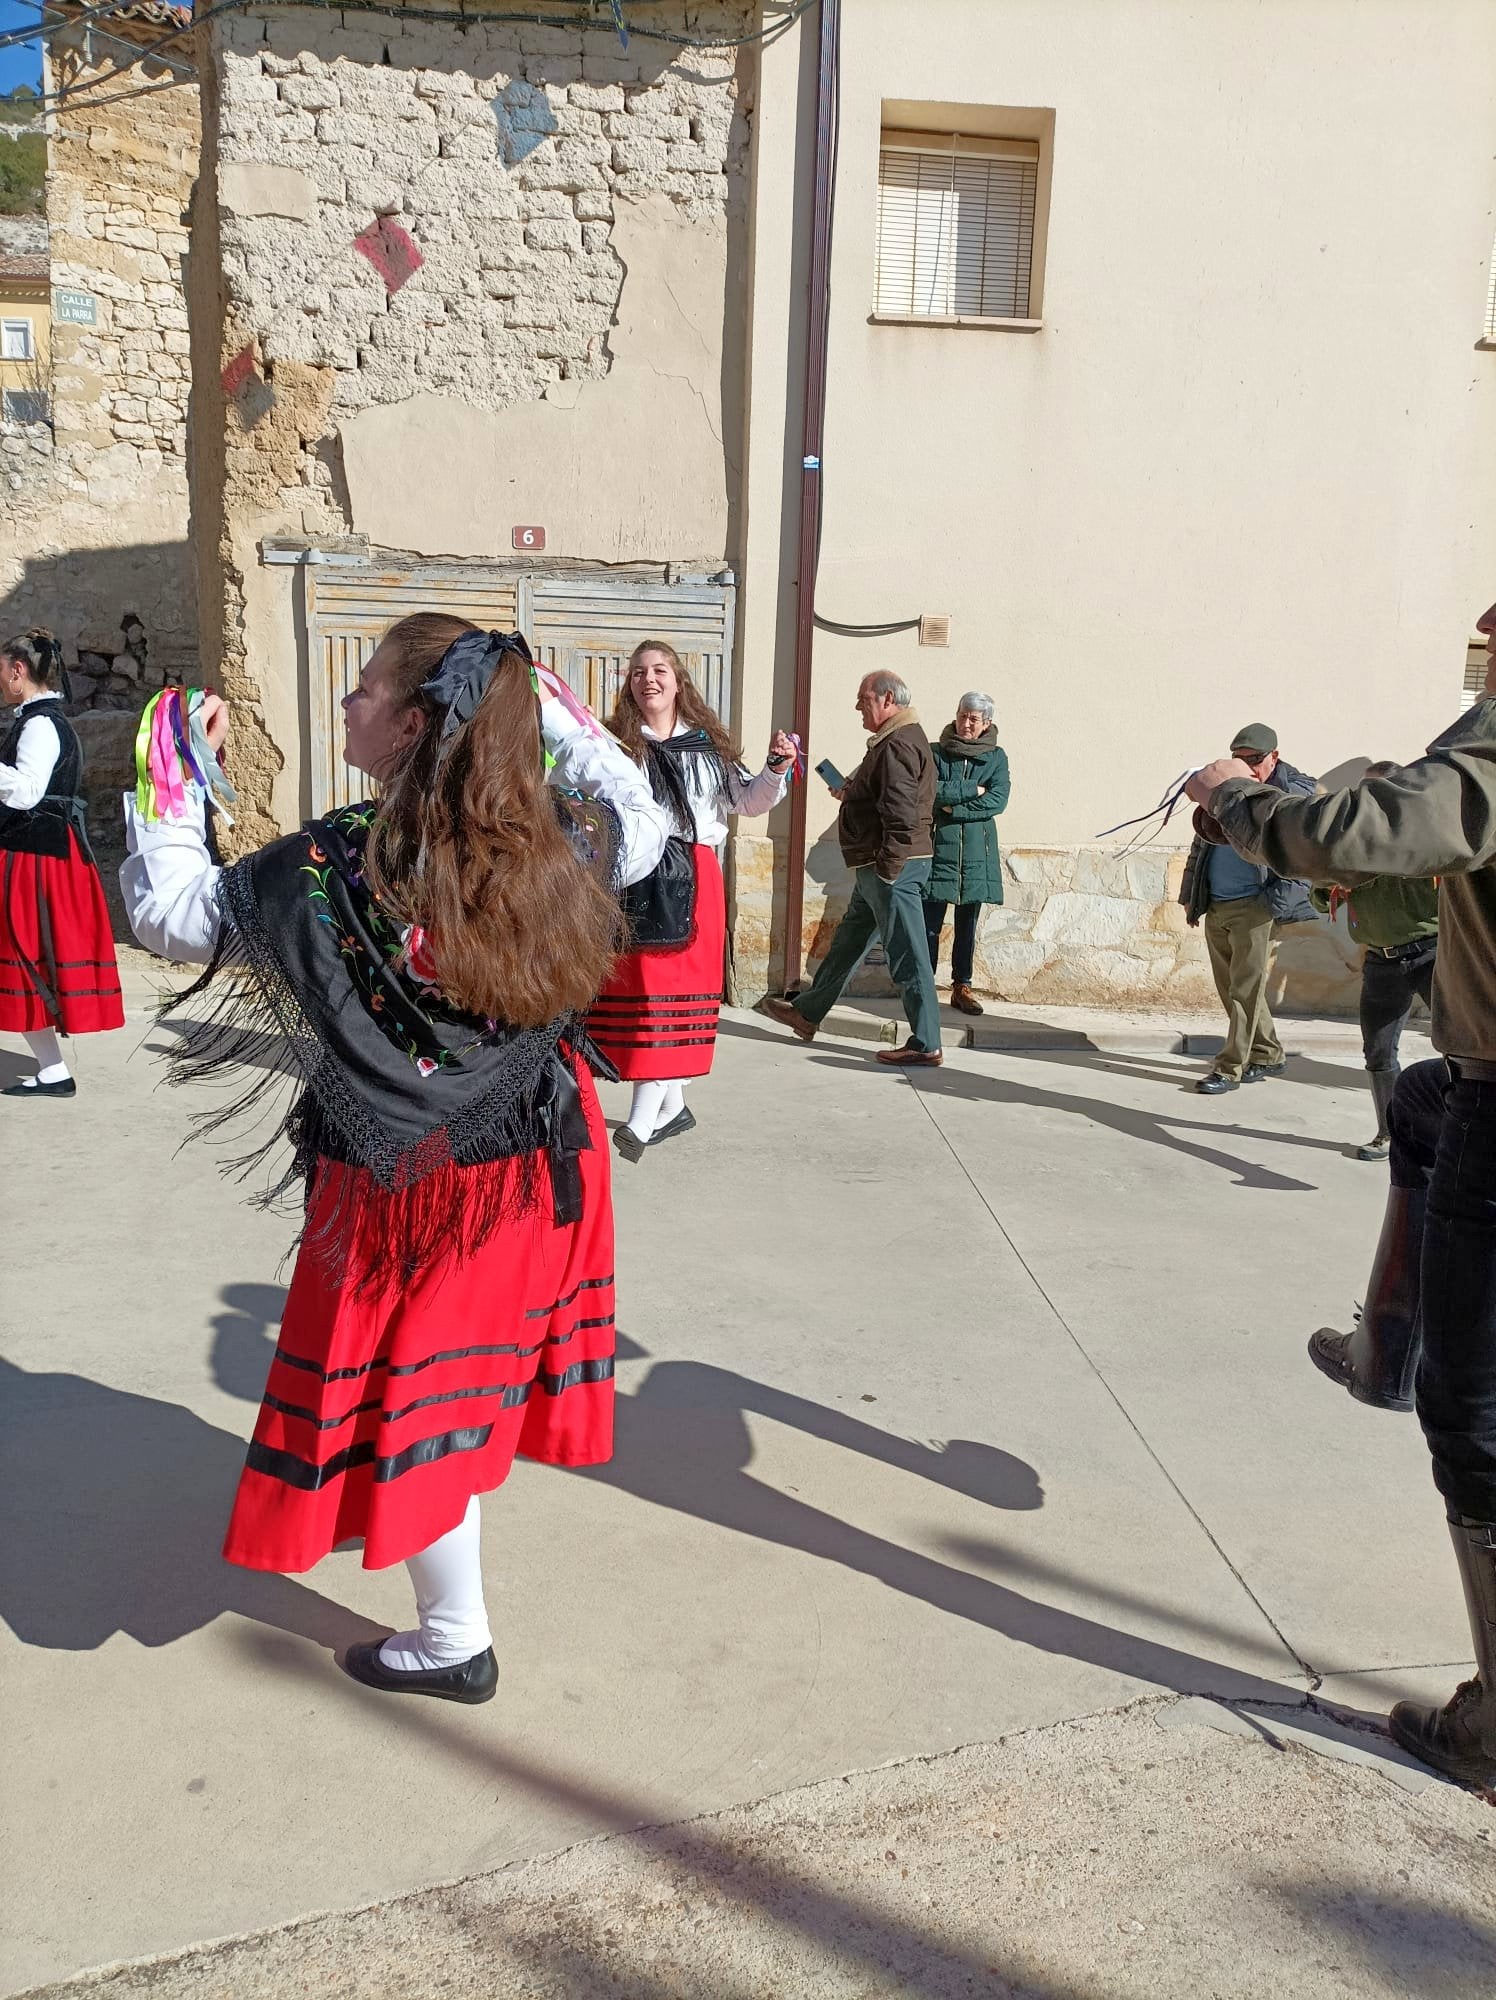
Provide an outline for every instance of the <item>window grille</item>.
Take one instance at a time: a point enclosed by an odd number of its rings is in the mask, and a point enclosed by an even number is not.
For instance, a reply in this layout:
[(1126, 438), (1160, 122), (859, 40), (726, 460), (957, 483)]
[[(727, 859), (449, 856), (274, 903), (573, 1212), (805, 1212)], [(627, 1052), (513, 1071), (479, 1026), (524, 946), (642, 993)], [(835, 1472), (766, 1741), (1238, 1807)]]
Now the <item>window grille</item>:
[(982, 318), (1027, 319), (1029, 314), (1038, 168), (1037, 144), (884, 134), (880, 151), (875, 310), (878, 316), (942, 319)]

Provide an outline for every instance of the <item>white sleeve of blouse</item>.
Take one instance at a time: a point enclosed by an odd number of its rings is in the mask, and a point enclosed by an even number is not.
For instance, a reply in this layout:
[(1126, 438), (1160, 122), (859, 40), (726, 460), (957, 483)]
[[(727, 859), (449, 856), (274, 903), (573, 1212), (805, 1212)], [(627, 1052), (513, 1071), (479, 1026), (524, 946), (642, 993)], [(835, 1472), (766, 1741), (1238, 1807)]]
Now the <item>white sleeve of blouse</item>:
[(53, 772), (61, 755), (61, 738), (50, 716), (37, 714), (23, 723), (14, 765), (0, 763), (0, 803), (16, 810), (28, 810), (36, 805), (45, 794)]
[(730, 765), (727, 774), (727, 810), (732, 814), (754, 817), (766, 814), (784, 798), (793, 766), (788, 765), (778, 773), (766, 766), (757, 776), (748, 776), (735, 766)]
[(559, 701), (552, 699), (542, 704), (541, 725), (546, 746), (555, 761), (549, 778), (552, 784), (603, 800), (618, 815), (622, 830), (620, 861), (621, 884), (626, 887), (648, 876), (661, 860), (669, 832), (668, 818), (654, 798), (645, 773), (611, 736), (595, 734), (571, 716)]
[(212, 861), (207, 847), (201, 801), (189, 800), (188, 818), (147, 823), (139, 814), (133, 795), (125, 795), (127, 854), (120, 870), (121, 889), (132, 930), (142, 945), (168, 961), (205, 964), (211, 959), (221, 926), (219, 891), (222, 869)]

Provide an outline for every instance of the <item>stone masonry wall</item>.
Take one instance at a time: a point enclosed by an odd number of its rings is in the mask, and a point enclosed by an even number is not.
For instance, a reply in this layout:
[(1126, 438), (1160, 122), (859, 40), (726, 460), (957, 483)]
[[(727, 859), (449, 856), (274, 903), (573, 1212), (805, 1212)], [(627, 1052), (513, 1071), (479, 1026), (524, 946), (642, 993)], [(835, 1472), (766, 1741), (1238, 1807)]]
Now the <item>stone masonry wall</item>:
[[(985, 909), (978, 933), (974, 985), (984, 996), (1011, 1003), (1213, 1012), (1218, 1005), (1201, 931), (1188, 928), (1178, 898), (1185, 858), (1183, 850), (1145, 846), (1124, 857), (1100, 847), (1049, 848), (1012, 846), (1003, 855), (1005, 903)], [(740, 999), (749, 1004), (780, 985), (783, 962), (774, 946), (785, 884), (782, 842), (740, 832), (733, 844), (736, 896), (734, 971)], [(1342, 920), (1290, 927), (1281, 934), (1271, 991), (1274, 1006), (1291, 1013), (1355, 1014), (1358, 1003), (1360, 956)], [(808, 857), (803, 948), (807, 979), (820, 964), (851, 889), (833, 842), (818, 842)], [(850, 990), (872, 995), (894, 991), (876, 952)], [(942, 992), (949, 978), (950, 926), (942, 944)]]
[[(603, 10), (595, 28), (580, 27), (575, 0), (560, 0), (554, 23), (442, 22), (289, 9), (231, 14), (212, 24), (212, 76), (207, 100), (221, 306), (223, 513), (202, 573), (203, 603), (223, 606), (218, 665), (247, 722), (233, 755), (251, 833), (266, 829), (280, 756), (265, 654), (281, 643), (256, 607), (257, 542), (269, 534), (335, 535), (367, 531), (350, 490), (349, 426), (409, 409), (397, 457), (372, 483), (396, 490), (404, 532), (376, 528), (375, 541), (418, 549), (428, 511), (479, 512), (480, 473), (504, 452), (487, 428), (514, 410), (543, 405), (558, 420), (615, 368), (614, 338), (630, 266), (619, 248), (625, 215), (668, 237), (685, 281), (709, 252), (721, 265), (726, 231), (746, 207), (745, 61), (736, 49), (680, 49), (636, 36), (625, 53)], [(752, 27), (754, 6), (670, 4), (650, 8), (648, 24), (712, 38)], [(719, 494), (740, 410), (711, 382), (719, 414), (702, 428)], [(723, 525), (713, 518), (678, 555), (722, 549)], [(458, 456), (430, 457), (435, 420), (446, 422)], [(609, 484), (605, 458), (568, 476), (571, 484)], [(606, 533), (582, 557), (619, 559)], [(722, 344), (721, 283), (711, 335)], [(655, 440), (662, 458), (681, 443), (667, 434)]]
[(125, 708), (140, 703), (141, 691), (192, 672), (197, 656), (195, 573), (188, 546), (187, 414), (190, 379), (185, 282), (189, 207), (198, 164), (200, 128), (196, 83), (96, 105), (72, 94), (114, 67), (117, 56), (100, 51), (93, 69), (59, 55), (50, 83), (69, 87), (49, 135), (47, 202), (52, 287), (92, 295), (98, 323), (84, 327), (52, 318), (51, 433), (4, 438), (5, 508), (0, 523), (0, 624), (8, 631), (36, 622), (53, 628), (65, 644), (78, 705)]

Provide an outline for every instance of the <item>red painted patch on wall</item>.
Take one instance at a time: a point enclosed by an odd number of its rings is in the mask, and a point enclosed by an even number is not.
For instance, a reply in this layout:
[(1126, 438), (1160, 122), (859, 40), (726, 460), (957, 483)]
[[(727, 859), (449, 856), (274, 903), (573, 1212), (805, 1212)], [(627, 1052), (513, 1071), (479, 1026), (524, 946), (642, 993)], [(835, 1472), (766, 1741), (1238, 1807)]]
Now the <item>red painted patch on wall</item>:
[(422, 254), (412, 237), (389, 217), (382, 216), (353, 239), (355, 248), (374, 266), (391, 294), (396, 293), (424, 262)]
[(255, 350), (253, 342), (248, 342), (224, 368), (221, 375), (221, 383), (225, 395), (231, 398), (235, 397), (255, 373)]

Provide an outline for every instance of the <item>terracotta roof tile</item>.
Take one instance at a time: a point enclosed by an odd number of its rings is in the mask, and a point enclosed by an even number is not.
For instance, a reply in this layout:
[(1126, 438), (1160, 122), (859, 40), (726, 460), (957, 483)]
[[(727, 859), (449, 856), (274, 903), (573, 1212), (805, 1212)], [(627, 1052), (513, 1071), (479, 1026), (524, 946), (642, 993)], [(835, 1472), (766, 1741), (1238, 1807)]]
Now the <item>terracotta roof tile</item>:
[(50, 273), (49, 257), (45, 252), (39, 253), (30, 252), (17, 254), (0, 254), (0, 281), (8, 280), (29, 283), (46, 283)]

